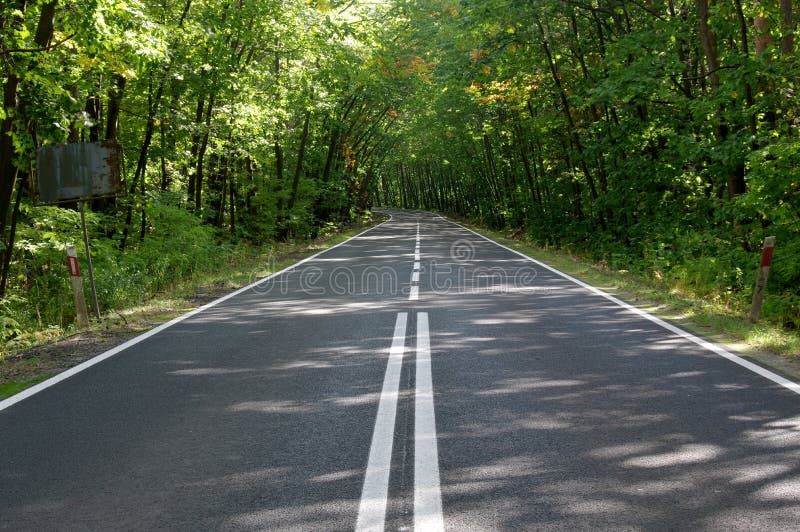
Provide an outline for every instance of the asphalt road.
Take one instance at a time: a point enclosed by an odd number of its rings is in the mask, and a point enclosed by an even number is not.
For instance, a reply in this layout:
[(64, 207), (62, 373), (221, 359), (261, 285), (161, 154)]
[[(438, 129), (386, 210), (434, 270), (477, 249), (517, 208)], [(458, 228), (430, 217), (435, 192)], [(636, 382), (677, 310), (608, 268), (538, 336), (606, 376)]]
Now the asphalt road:
[(758, 374), (731, 355), (651, 319), (431, 213), (392, 211), (393, 219), (292, 269), (161, 329), (27, 397), (0, 402), (0, 530), (601, 530), (797, 530), (800, 520), (800, 387), (768, 372)]

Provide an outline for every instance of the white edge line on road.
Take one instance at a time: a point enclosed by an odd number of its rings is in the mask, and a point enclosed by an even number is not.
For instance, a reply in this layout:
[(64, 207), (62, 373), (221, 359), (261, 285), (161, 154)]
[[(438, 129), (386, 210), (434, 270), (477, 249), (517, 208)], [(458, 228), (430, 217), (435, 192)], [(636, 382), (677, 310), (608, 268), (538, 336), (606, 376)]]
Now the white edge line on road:
[(560, 276), (565, 279), (578, 285), (652, 322), (669, 331), (759, 375), (795, 393), (800, 395), (800, 384), (787, 379), (767, 369), (728, 351), (720, 346), (699, 337), (661, 319), (645, 310), (623, 301), (595, 287), (577, 279), (548, 265), (465, 227), (442, 216), (438, 215), (442, 220), (460, 227), (472, 233), (481, 238), (522, 257)]
[(383, 532), (388, 498), (388, 491), (399, 389), (405, 345), (405, 339), (408, 313), (402, 312), (397, 315), (394, 334), (380, 397), (363, 486), (355, 530), (359, 532)]
[(255, 287), (267, 281), (314, 259), (323, 254), (347, 243), (393, 220), (390, 214), (390, 219), (383, 222), (341, 242), (248, 285), (173, 319), (67, 370), (22, 391), (0, 402), (0, 412), (93, 366), (120, 353), (125, 350), (151, 337), (172, 326)]
[(414, 531), (436, 532), (444, 530), (440, 483), (432, 376), (428, 312), (420, 312), (417, 317), (417, 334), (415, 384), (415, 404), (414, 417), (415, 421), (414, 444)]

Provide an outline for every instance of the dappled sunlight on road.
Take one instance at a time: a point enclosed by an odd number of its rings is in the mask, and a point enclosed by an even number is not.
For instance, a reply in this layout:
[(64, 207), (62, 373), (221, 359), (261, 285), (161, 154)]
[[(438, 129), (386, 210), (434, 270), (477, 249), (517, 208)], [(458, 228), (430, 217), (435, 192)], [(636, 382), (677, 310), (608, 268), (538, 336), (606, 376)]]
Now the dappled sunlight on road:
[(521, 378), (507, 379), (499, 383), (500, 386), (489, 390), (483, 390), (475, 392), (476, 395), (501, 395), (517, 393), (539, 389), (579, 386), (585, 384), (585, 381), (571, 379), (567, 380), (549, 380), (540, 378), (530, 377), (528, 378)]
[(340, 501), (328, 501), (320, 503), (320, 502), (303, 505), (288, 505), (278, 508), (253, 511), (234, 516), (227, 519), (220, 527), (225, 530), (279, 530), (287, 532), (306, 532), (310, 530), (334, 530), (340, 527), (342, 522), (352, 520), (352, 506), (358, 502), (350, 500)]
[(716, 458), (722, 454), (722, 449), (714, 445), (694, 444), (686, 444), (675, 447), (675, 449), (667, 452), (643, 455), (625, 460), (620, 464), (624, 467), (655, 468), (667, 467), (671, 466), (709, 462)]
[[(38, 491), (13, 493), (15, 522), (43, 523), (68, 513), (74, 529), (100, 529), (109, 522), (122, 529), (180, 528), (182, 516), (198, 530), (348, 530), (357, 522), (362, 502), (386, 501), (387, 530), (410, 530), (417, 502), (417, 479), (436, 469), (436, 484), (425, 502), (440, 499), (447, 530), (795, 529), (800, 508), (800, 404), (775, 396), (788, 391), (673, 333), (536, 265), (430, 215), (420, 218), (420, 259), (414, 261), (418, 215), (409, 214), (272, 280), (260, 284), (139, 342), (123, 355), (39, 396), (40, 408), (22, 402), (15, 411), (31, 434), (51, 437), (65, 458), (47, 463), (27, 457), (49, 455), (52, 443), (31, 436), (0, 472), (0, 484), (34, 486)], [(386, 495), (367, 488), (372, 450), (383, 404), (393, 414), (377, 447), (392, 450), (377, 468), (388, 476)], [(67, 404), (68, 423), (59, 423), (52, 411), (62, 415)], [(88, 517), (75, 510), (86, 506), (95, 509)], [(168, 514), (177, 507), (184, 513), (171, 521)]]
[[(439, 416), (449, 421), (439, 434), (444, 504), (450, 509), (451, 522), (462, 529), (547, 528), (572, 529), (605, 528), (657, 529), (674, 522), (676, 513), (688, 528), (751, 528), (767, 521), (778, 530), (795, 528), (800, 478), (800, 407), (787, 403), (779, 410), (763, 408), (774, 387), (757, 376), (731, 372), (727, 362), (681, 338), (664, 334), (663, 330), (602, 299), (588, 297), (575, 286), (523, 299), (514, 294), (447, 296), (427, 302), (435, 332), (433, 354)], [(724, 421), (709, 430), (702, 422), (706, 418)], [(475, 512), (489, 501), (496, 511)], [(435, 313), (438, 303), (448, 307), (448, 313)]]

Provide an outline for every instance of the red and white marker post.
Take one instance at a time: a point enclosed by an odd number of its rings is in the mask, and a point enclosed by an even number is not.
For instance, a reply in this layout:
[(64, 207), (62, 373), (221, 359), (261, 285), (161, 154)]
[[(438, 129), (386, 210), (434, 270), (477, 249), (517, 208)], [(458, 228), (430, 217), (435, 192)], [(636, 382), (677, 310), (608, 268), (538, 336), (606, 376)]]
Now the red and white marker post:
[(770, 268), (776, 240), (775, 236), (765, 237), (761, 260), (754, 292), (752, 305), (749, 317), (753, 324), (759, 320), (761, 308), (763, 303)]
[(67, 243), (66, 248), (68, 269), (73, 290), (73, 294), (77, 318), (77, 323), (79, 327), (86, 327), (89, 325), (87, 305), (84, 296), (82, 280), (76, 249), (73, 245)]

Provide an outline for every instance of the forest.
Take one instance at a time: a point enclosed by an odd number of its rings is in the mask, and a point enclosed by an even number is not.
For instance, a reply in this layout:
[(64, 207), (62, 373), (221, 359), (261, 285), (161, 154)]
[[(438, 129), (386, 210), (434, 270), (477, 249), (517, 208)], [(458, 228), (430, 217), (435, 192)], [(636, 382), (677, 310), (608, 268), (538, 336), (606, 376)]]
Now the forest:
[(74, 319), (64, 253), (65, 243), (82, 241), (77, 205), (39, 206), (36, 200), (36, 150), (76, 142), (112, 141), (122, 146), (122, 195), (90, 201), (87, 213), (102, 309), (109, 310), (137, 302), (244, 249), (273, 242), (308, 240), (364, 218), (374, 205), (434, 210), (493, 229), (514, 231), (538, 246), (568, 250), (615, 270), (629, 270), (666, 286), (745, 308), (751, 297), (763, 239), (775, 235), (777, 243), (763, 318), (787, 328), (800, 327), (800, 100), (797, 96), (800, 66), (795, 58), (796, 7), (791, 0), (522, 0), (82, 0), (7, 0), (0, 13), (3, 106), (0, 115), (0, 342), (34, 328), (67, 327)]

